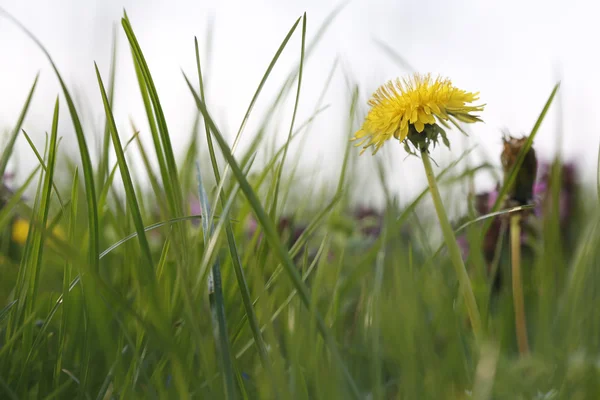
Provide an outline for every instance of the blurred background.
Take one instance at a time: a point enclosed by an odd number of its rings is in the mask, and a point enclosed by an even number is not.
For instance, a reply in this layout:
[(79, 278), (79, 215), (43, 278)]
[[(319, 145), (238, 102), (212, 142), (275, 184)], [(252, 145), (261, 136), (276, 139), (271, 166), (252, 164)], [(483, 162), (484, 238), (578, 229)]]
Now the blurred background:
[[(380, 84), (414, 70), (447, 76), (461, 89), (481, 92), (481, 101), (487, 105), (482, 117), (486, 123), (469, 127), (469, 139), (456, 130), (450, 133), (453, 149), (436, 148), (435, 159), (442, 166), (466, 149), (477, 145), (471, 160), (489, 159), (499, 165), (503, 129), (517, 136), (530, 132), (556, 81), (562, 81), (560, 92), (534, 143), (540, 160), (550, 160), (559, 150), (566, 161), (578, 163), (584, 181), (592, 181), (596, 176), (600, 126), (600, 115), (595, 108), (600, 103), (599, 84), (600, 56), (594, 47), (594, 38), (600, 36), (597, 17), (600, 6), (593, 1), (507, 1), (493, 3), (474, 0), (440, 1), (355, 0), (351, 2), (270, 0), (205, 2), (185, 0), (22, 1), (4, 0), (0, 5), (30, 29), (45, 45), (76, 96), (88, 133), (98, 145), (105, 121), (93, 65), (96, 60), (104, 78), (108, 80), (113, 32), (118, 33), (115, 114), (121, 135), (128, 138), (133, 134), (129, 120), (134, 120), (144, 141), (150, 141), (139, 90), (120, 20), (126, 9), (151, 69), (166, 115), (176, 152), (184, 153), (197, 111), (180, 70), (195, 78), (194, 36), (198, 37), (205, 67), (208, 106), (226, 136), (233, 138), (249, 103), (271, 59), (295, 20), (306, 11), (308, 44), (316, 37), (318, 29), (334, 12), (338, 11), (306, 62), (296, 126), (310, 117), (334, 64), (334, 77), (323, 101), (329, 108), (319, 115), (307, 137), (299, 165), (309, 178), (337, 180), (346, 142), (366, 115), (368, 98)], [(59, 91), (57, 80), (41, 51), (11, 22), (0, 17), (0, 48), (4, 59), (0, 67), (0, 131), (8, 132), (15, 123), (36, 74), (40, 71), (40, 80), (24, 128), (40, 146), (50, 126), (53, 103)], [(386, 146), (379, 156), (395, 174), (388, 174), (390, 187), (404, 203), (425, 186), (419, 159), (407, 158), (401, 146), (394, 143)], [(247, 142), (253, 136), (282, 82), (299, 61), (301, 29), (297, 29), (264, 89), (244, 135)], [(374, 162), (368, 152), (357, 161), (360, 181), (372, 190), (361, 191), (362, 202), (378, 203), (381, 193), (379, 185), (368, 178)], [(29, 171), (37, 163), (26, 141), (19, 139), (14, 167), (19, 172)], [(279, 116), (270, 133), (280, 143), (286, 139), (293, 106), (293, 94), (284, 113)], [(62, 113), (61, 133), (62, 147), (76, 149), (76, 143), (67, 111)], [(351, 128), (347, 121), (354, 84), (359, 88), (359, 105)], [(487, 173), (476, 177), (477, 190), (487, 190), (496, 185)]]

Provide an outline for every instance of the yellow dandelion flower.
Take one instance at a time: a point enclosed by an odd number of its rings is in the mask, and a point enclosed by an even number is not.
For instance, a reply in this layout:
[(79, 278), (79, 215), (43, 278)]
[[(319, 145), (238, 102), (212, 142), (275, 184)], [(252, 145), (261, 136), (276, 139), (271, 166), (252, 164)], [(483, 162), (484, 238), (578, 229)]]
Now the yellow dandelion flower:
[(351, 140), (359, 142), (355, 146), (363, 146), (362, 154), (368, 147), (374, 147), (374, 155), (385, 142), (393, 137), (402, 142), (408, 137), (411, 126), (418, 133), (422, 133), (427, 125), (436, 125), (436, 119), (447, 121), (452, 117), (459, 121), (469, 123), (480, 121), (479, 117), (470, 113), (483, 111), (484, 105), (472, 106), (468, 104), (478, 100), (479, 93), (472, 93), (454, 87), (450, 80), (439, 77), (433, 80), (430, 74), (425, 75), (416, 74), (402, 80), (390, 81), (377, 89), (368, 103), (371, 108), (361, 128), (355, 134)]
[(28, 234), (29, 230), (29, 222), (22, 218), (18, 218), (14, 222), (12, 226), (12, 240), (16, 243), (20, 245), (24, 245), (27, 239)]
[[(14, 222), (12, 226), (12, 241), (20, 245), (25, 245), (29, 232), (30, 222), (22, 218), (17, 218)], [(66, 236), (63, 230), (60, 226), (56, 226), (52, 232), (54, 236), (62, 240), (66, 240)]]

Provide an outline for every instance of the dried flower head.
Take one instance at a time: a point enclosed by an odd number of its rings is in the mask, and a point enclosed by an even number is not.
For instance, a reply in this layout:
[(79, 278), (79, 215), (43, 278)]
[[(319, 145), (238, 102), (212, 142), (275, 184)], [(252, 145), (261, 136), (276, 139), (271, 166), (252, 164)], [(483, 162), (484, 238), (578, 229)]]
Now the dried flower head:
[[(519, 204), (526, 204), (533, 199), (533, 188), (537, 173), (537, 161), (536, 154), (532, 146), (524, 151), (526, 151), (523, 163), (518, 172), (513, 185), (509, 188), (508, 199)], [(517, 138), (507, 135), (503, 139), (503, 150), (501, 154), (501, 159), (504, 175), (505, 182), (509, 177), (511, 171), (515, 165), (519, 155), (524, 149), (527, 143), (528, 137)]]
[(430, 130), (431, 138), (434, 142), (439, 134), (445, 135), (443, 131), (437, 124), (438, 121), (445, 121), (473, 123), (481, 120), (478, 116), (471, 113), (483, 111), (484, 105), (472, 106), (467, 104), (477, 101), (479, 93), (466, 92), (453, 86), (450, 80), (439, 77), (434, 80), (430, 74), (424, 75), (416, 74), (402, 80), (391, 81), (377, 89), (368, 103), (371, 107), (360, 130), (356, 132), (352, 140), (358, 141), (356, 145), (364, 147), (361, 154), (370, 147), (374, 148), (373, 155), (377, 152), (385, 142), (393, 137), (403, 143), (410, 133), (423, 134), (427, 127), (434, 128)]

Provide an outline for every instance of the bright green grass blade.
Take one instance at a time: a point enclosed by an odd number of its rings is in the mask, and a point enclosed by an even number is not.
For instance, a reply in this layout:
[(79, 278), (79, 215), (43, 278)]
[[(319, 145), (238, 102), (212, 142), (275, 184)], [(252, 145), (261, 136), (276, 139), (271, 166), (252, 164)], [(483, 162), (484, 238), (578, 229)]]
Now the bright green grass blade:
[[(158, 163), (160, 175), (163, 182), (164, 188), (167, 198), (169, 208), (172, 213), (175, 206), (173, 201), (173, 197), (168, 194), (173, 193), (171, 186), (172, 182), (170, 180), (162, 146), (155, 119), (151, 103), (141, 70), (141, 67), (135, 61), (135, 55), (132, 49), (132, 55), (134, 58), (134, 64), (136, 75), (149, 125)], [(153, 188), (155, 192), (155, 196), (159, 196), (163, 191), (156, 191), (161, 186), (153, 184)], [(146, 164), (147, 154), (144, 150), (142, 153), (144, 163)], [(137, 130), (132, 121), (132, 126), (135, 132)], [(142, 150), (141, 138), (138, 144)], [(150, 175), (151, 168), (146, 168)], [(148, 161), (147, 165), (150, 165)], [(151, 176), (154, 176), (153, 172)]]
[[(138, 242), (140, 246), (144, 260), (145, 267), (138, 271), (138, 279), (141, 279), (141, 285), (144, 286), (150, 284), (153, 288), (155, 284), (154, 263), (152, 257), (150, 246), (144, 231), (144, 226), (135, 191), (125, 156), (109, 101), (97, 65), (95, 64), (96, 73), (104, 105), (107, 120), (119, 166), (124, 186), (129, 207), (137, 235)], [(150, 294), (150, 300), (155, 298), (153, 294)]]
[[(346, 177), (349, 163), (350, 155), (351, 144), (350, 140), (347, 140), (346, 144), (344, 157), (342, 165), (341, 172), (336, 191), (338, 195), (342, 193), (342, 191), (345, 186)], [(350, 111), (348, 118), (348, 130), (350, 134), (353, 130), (353, 119), (355, 114), (358, 97), (358, 87), (355, 87), (351, 100)]]
[[(73, 263), (68, 259), (65, 263), (63, 274), (63, 285), (62, 296), (63, 312), (61, 316), (58, 338), (59, 344), (54, 379), (54, 385), (57, 386), (61, 375), (63, 355), (67, 346), (69, 314), (71, 307), (69, 292), (70, 292), (69, 283), (72, 278)], [(70, 214), (69, 220), (68, 237), (70, 242), (73, 242), (76, 234), (78, 204), (79, 182), (79, 170), (77, 167), (74, 173), (71, 191)]]
[[(279, 58), (296, 29), (301, 19), (302, 18), (298, 18), (287, 34), (276, 52), (262, 78), (255, 92), (241, 123), (232, 146), (232, 151), (236, 151), (235, 150), (252, 111), (261, 92)], [(203, 92), (203, 85), (201, 81), (201, 92)], [(198, 60), (198, 68), (200, 68), (199, 59)], [(197, 40), (196, 45), (197, 47)]]
[[(317, 115), (322, 107), (323, 101), (332, 81), (339, 63), (339, 59), (336, 58), (327, 77), (325, 84), (315, 104), (313, 115), (309, 120), (301, 125), (302, 126), (306, 125), (306, 134), (302, 137), (297, 150), (295, 151), (296, 155), (295, 160), (291, 163), (292, 168), (287, 179), (291, 186), (296, 179), (297, 173), (300, 167), (302, 158), (304, 157), (304, 149), (307, 143), (307, 140), (313, 126), (312, 122), (314, 119), (313, 117)], [(288, 197), (291, 192), (291, 188), (286, 188), (283, 200), (283, 204), (287, 204)], [(323, 107), (327, 109), (327, 106)], [(300, 129), (296, 129), (297, 132)], [(293, 139), (294, 133), (291, 139)], [(285, 145), (287, 145), (287, 141)]]
[[(180, 181), (187, 192), (192, 192), (188, 188), (191, 182), (194, 182), (193, 178), (195, 169), (195, 163), (199, 156), (198, 151), (198, 144), (200, 135), (199, 128), (201, 118), (201, 114), (196, 109), (196, 115), (192, 127), (190, 137), (188, 143), (185, 147), (187, 149), (182, 159), (183, 161), (180, 167)], [(188, 211), (187, 207), (185, 211)]]
[[(103, 188), (106, 179), (107, 179), (109, 170), (108, 170), (110, 143), (110, 136), (108, 120), (105, 123), (99, 164), (97, 172), (98, 172), (96, 182), (99, 188)], [(108, 100), (111, 108), (111, 110), (114, 104), (114, 97), (116, 78), (116, 63), (117, 55), (118, 31), (116, 25), (113, 28), (113, 38), (111, 52), (110, 67), (108, 85)]]
[(96, 200), (93, 169), (89, 152), (83, 129), (72, 98), (62, 77), (50, 54), (36, 36), (11, 15), (2, 8), (0, 8), (0, 12), (14, 23), (37, 45), (47, 58), (51, 65), (59, 81), (62, 90), (65, 97), (72, 120), (78, 143), (84, 177), (87, 203), (88, 213), (88, 225), (90, 234), (89, 243), (89, 257), (90, 263), (96, 272), (99, 266), (98, 260), (99, 248), (98, 215)]
[(304, 65), (306, 34), (306, 21), (307, 23), (306, 13), (304, 13), (302, 26), (301, 49), (301, 53), (298, 77), (298, 82), (292, 117), (283, 155), (275, 175), (274, 190), (274, 197), (271, 209), (270, 215), (272, 219), (275, 219), (277, 212), (278, 201), (280, 192), (280, 184), (284, 166), (287, 156), (289, 145), (294, 128), (297, 113), (301, 90)]
[[(118, 167), (118, 160), (112, 167), (105, 181), (102, 189), (98, 198), (98, 208), (101, 216), (103, 215), (106, 204), (108, 193), (112, 186), (112, 183)], [(139, 132), (136, 132), (126, 143), (123, 149), (124, 152), (126, 152), (130, 144), (133, 140), (138, 139)]]
[[(29, 136), (26, 132), (27, 131), (23, 130), (23, 134), (34, 153), (40, 164), (40, 165), (46, 174), (47, 172), (47, 168), (44, 161), (39, 153), (39, 152)], [(52, 185), (62, 210), (63, 209), (64, 211), (64, 203), (62, 199), (59, 191), (56, 185), (53, 180)]]
[[(525, 156), (531, 147), (534, 139), (547, 113), (560, 86), (560, 82), (554, 86), (554, 87), (537, 120), (524, 145), (518, 155), (515, 163), (508, 176), (501, 188), (498, 194), (498, 196), (491, 211), (492, 213), (498, 211), (505, 199), (504, 199), (510, 188), (515, 181), (518, 173), (524, 161)], [(484, 223), (482, 230), (484, 236), (486, 231), (487, 232), (494, 220), (490, 219)]]
[[(171, 206), (175, 217), (183, 216), (183, 197), (179, 180), (175, 158), (172, 147), (169, 133), (163, 110), (148, 66), (144, 57), (140, 46), (134, 33), (126, 13), (122, 19), (122, 24), (133, 52), (135, 60), (140, 69), (154, 110), (163, 152), (167, 169), (168, 176), (171, 183), (171, 192), (166, 194), (171, 198), (172, 203)], [(184, 236), (182, 232), (182, 240)]]
[[(333, 22), (349, 2), (344, 2), (335, 7), (325, 18), (317, 30), (312, 40), (306, 48), (306, 53), (305, 58), (308, 60), (311, 56)], [(280, 103), (290, 90), (299, 71), (298, 67), (296, 66), (292, 68), (292, 69), (278, 93), (279, 93), (273, 104), (273, 108), (267, 114), (274, 110), (275, 106)]]
[[(231, 356), (231, 348), (228, 336), (224, 302), (220, 267), (219, 260), (215, 259), (208, 281), (209, 286), (208, 290), (210, 303), (212, 311), (218, 351), (221, 357), (222, 374), (224, 381), (225, 393), (226, 399), (232, 399), (237, 397), (235, 391), (235, 375), (233, 363)], [(208, 203), (208, 198), (202, 180), (199, 165), (197, 165), (197, 177), (202, 215), (206, 216), (211, 214), (210, 206)], [(209, 241), (209, 237), (213, 234), (213, 227), (209, 225), (209, 218), (202, 218), (203, 234), (205, 247), (207, 247)]]
[[(164, 192), (160, 185), (159, 180), (154, 171), (150, 163), (150, 160), (147, 153), (142, 141), (138, 136), (136, 141), (144, 166), (144, 170), (148, 175), (149, 180), (153, 191), (154, 198), (163, 214), (163, 216), (167, 216), (168, 205), (164, 196)], [(137, 130), (135, 128), (132, 123), (133, 130)]]
[(237, 197), (239, 189), (239, 184), (236, 183), (223, 207), (221, 217), (217, 225), (213, 228), (210, 236), (204, 247), (204, 252), (197, 273), (196, 285), (203, 281), (206, 277), (205, 274), (214, 257), (212, 256), (218, 248), (220, 238), (220, 234), (228, 220), (228, 215)]
[[(289, 254), (281, 242), (274, 224), (267, 215), (256, 194), (251, 187), (243, 172), (240, 168), (225, 140), (207, 111), (206, 106), (198, 99), (199, 107), (203, 114), (205, 120), (218, 143), (224, 157), (231, 167), (232, 171), (240, 185), (241, 189), (250, 203), (258, 219), (264, 230), (266, 238), (277, 254), (284, 266), (287, 273), (298, 292), (303, 303), (309, 310), (312, 308), (308, 289), (304, 284)], [(324, 321), (319, 313), (315, 313), (315, 317), (317, 321), (318, 328), (322, 335), (339, 367), (342, 371), (346, 379), (354, 397), (359, 398), (361, 397), (358, 389), (345, 365), (337, 347), (335, 340)]]
[(32, 86), (29, 92), (28, 96), (24, 105), (14, 128), (9, 137), (8, 143), (0, 155), (0, 181), (1, 181), (5, 173), (8, 162), (13, 150), (17, 137), (28, 111), (39, 77), (39, 73), (37, 73)]
[[(230, 253), (240, 292), (246, 313), (253, 335), (262, 364), (265, 369), (270, 370), (270, 361), (267, 352), (266, 347), (259, 328), (259, 323), (252, 304), (250, 292), (240, 258), (235, 239), (235, 236), (229, 219), (227, 218), (225, 229)], [(226, 193), (221, 194), (224, 181), (221, 178), (208, 125), (205, 123), (207, 141), (209, 148), (209, 152), (215, 179), (218, 183), (217, 196), (220, 201), (222, 209), (224, 207), (224, 197), (226, 197)], [(196, 57), (201, 99), (205, 102), (205, 96), (201, 64), (197, 41), (195, 40)], [(276, 61), (280, 52), (276, 56), (260, 84), (247, 112), (245, 119), (247, 119), (259, 93), (272, 67)], [(210, 215), (210, 220), (206, 223), (207, 228), (209, 221), (212, 225), (213, 214), (209, 214), (202, 212), (204, 216)], [(243, 129), (244, 121), (238, 132), (238, 139)], [(286, 39), (280, 48), (282, 50), (289, 37), (286, 37)], [(190, 90), (194, 91), (186, 78)], [(208, 199), (202, 199), (208, 206)], [(247, 164), (249, 169), (253, 160)], [(201, 196), (207, 193), (201, 191)], [(293, 32), (293, 28), (289, 33)]]
[[(167, 259), (171, 245), (171, 240), (172, 236), (170, 233), (165, 240), (157, 266), (156, 270), (156, 274), (158, 282), (167, 281), (162, 279), (164, 275), (166, 275), (165, 269), (167, 263)], [(166, 302), (165, 309), (170, 313), (172, 309), (171, 304), (172, 296), (171, 292), (171, 288), (165, 284), (163, 289), (165, 294), (164, 298)]]

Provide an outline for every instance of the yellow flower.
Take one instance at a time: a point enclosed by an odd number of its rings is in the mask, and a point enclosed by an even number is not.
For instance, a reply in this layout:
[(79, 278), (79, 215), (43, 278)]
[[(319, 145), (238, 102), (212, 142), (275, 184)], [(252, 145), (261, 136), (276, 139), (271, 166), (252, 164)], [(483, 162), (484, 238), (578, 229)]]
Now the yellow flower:
[(13, 223), (12, 230), (12, 239), (16, 244), (24, 245), (27, 239), (28, 234), (29, 230), (29, 222), (24, 219), (19, 218)]
[[(17, 218), (14, 222), (12, 226), (12, 241), (20, 245), (24, 245), (28, 237), (30, 222), (22, 218)], [(65, 236), (64, 232), (60, 226), (56, 226), (52, 231), (53, 235), (60, 239), (64, 240)]]
[(409, 128), (413, 127), (416, 132), (422, 133), (426, 125), (436, 124), (436, 119), (447, 121), (452, 117), (459, 121), (469, 123), (480, 121), (479, 117), (470, 113), (483, 111), (484, 105), (474, 106), (466, 105), (479, 99), (479, 93), (466, 92), (453, 86), (450, 80), (438, 77), (434, 81), (429, 74), (425, 75), (416, 74), (402, 80), (391, 81), (377, 89), (368, 103), (371, 107), (360, 130), (357, 131), (352, 139), (358, 141), (357, 146), (363, 146), (362, 154), (368, 147), (374, 147), (374, 155), (385, 142), (393, 137), (403, 142), (409, 134)]

